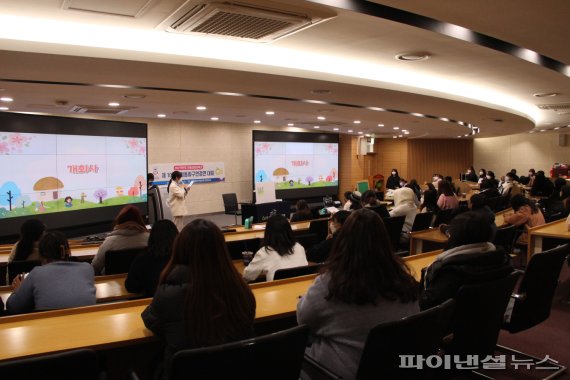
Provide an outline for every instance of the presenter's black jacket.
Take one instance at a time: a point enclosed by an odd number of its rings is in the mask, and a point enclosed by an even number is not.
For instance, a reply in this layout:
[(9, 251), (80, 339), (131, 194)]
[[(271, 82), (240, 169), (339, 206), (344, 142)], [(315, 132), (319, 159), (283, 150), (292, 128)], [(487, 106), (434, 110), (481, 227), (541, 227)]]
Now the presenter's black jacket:
[(401, 177), (397, 176), (390, 175), (387, 180), (386, 187), (388, 189), (396, 189), (400, 188), (400, 178)]

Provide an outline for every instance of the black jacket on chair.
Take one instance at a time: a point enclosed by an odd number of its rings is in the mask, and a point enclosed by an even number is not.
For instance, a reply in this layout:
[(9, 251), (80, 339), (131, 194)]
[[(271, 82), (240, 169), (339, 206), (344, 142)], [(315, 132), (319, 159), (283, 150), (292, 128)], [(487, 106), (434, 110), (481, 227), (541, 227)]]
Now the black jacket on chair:
[[(509, 275), (513, 270), (510, 258), (500, 246), (493, 249), (492, 243), (479, 243), (461, 246), (443, 253), (427, 268), (423, 282), (424, 288), (420, 300), (420, 308), (424, 310), (444, 302), (448, 299), (454, 297), (461, 286), (469, 284), (473, 284), (495, 280)], [(453, 251), (454, 255), (445, 255)]]

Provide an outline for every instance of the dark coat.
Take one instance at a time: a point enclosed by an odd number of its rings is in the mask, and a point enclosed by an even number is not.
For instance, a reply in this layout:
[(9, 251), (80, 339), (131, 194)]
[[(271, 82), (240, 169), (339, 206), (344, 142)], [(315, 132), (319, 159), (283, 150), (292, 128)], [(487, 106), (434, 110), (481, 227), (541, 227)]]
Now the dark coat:
[(397, 174), (396, 176), (390, 175), (387, 180), (386, 187), (388, 189), (396, 189), (400, 188), (400, 178)]
[(158, 284), (160, 275), (169, 260), (169, 256), (155, 256), (148, 253), (144, 254), (138, 255), (132, 263), (125, 281), (125, 287), (129, 292), (141, 294), (146, 297), (152, 297), (154, 294)]
[(321, 263), (326, 261), (331, 253), (332, 247), (336, 239), (337, 233), (335, 233), (332, 238), (323, 241), (319, 243), (314, 245), (307, 253), (307, 260), (311, 262), (317, 263)]
[[(483, 252), (482, 250), (463, 254), (458, 254), (443, 260), (437, 260), (431, 265), (427, 269), (423, 283), (424, 287), (420, 300), (420, 308), (424, 310), (434, 306), (438, 305), (455, 296), (461, 286), (465, 285), (491, 281), (508, 276), (513, 270), (510, 258), (501, 247), (497, 247), (496, 250)], [(461, 247), (469, 247), (475, 245), (469, 245)], [(455, 249), (461, 249), (460, 246)]]

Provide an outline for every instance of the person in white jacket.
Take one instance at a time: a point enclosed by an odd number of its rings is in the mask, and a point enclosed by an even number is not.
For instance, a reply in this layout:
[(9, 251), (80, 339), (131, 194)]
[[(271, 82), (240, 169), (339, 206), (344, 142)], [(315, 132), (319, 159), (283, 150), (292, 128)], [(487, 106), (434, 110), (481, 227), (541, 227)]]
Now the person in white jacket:
[(184, 226), (184, 217), (187, 213), (185, 198), (188, 190), (188, 186), (182, 182), (182, 173), (179, 171), (173, 171), (169, 182), (167, 188), (168, 195), (167, 204), (170, 208), (173, 216), (173, 221), (180, 232)]
[(290, 225), (287, 219), (279, 213), (270, 217), (267, 222), (262, 245), (244, 271), (243, 276), (246, 281), (253, 281), (261, 274), (265, 274), (266, 280), (272, 282), (275, 272), (279, 269), (308, 265), (304, 248), (295, 239)]
[(403, 245), (409, 243), (409, 237), (407, 233), (410, 232), (416, 215), (417, 215), (418, 211), (415, 201), (415, 194), (411, 188), (399, 188), (394, 193), (394, 203), (395, 207), (390, 211), (390, 217), (405, 215), (405, 220), (400, 241)]

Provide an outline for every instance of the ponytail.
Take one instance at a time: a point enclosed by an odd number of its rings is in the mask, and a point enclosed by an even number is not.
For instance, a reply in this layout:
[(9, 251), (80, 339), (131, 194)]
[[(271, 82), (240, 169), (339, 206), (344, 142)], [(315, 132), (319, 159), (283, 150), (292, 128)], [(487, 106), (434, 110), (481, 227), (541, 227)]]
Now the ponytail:
[(167, 193), (169, 193), (169, 188), (172, 182), (172, 178), (171, 178), (168, 183), (167, 188)]

